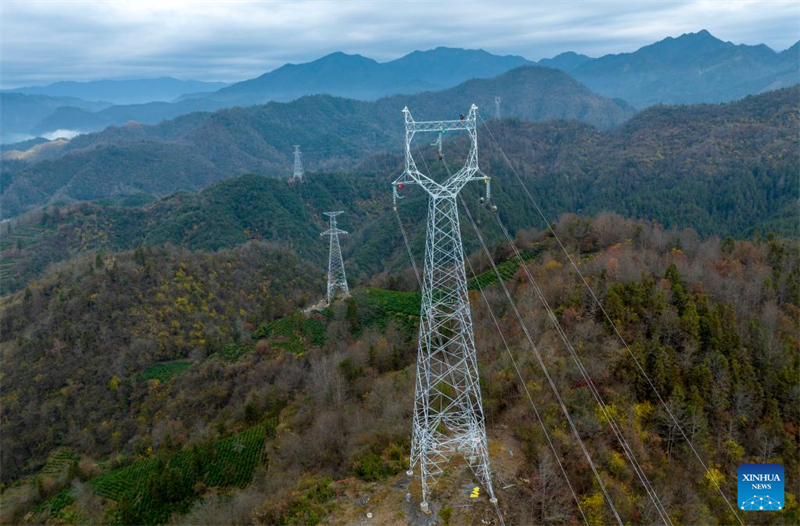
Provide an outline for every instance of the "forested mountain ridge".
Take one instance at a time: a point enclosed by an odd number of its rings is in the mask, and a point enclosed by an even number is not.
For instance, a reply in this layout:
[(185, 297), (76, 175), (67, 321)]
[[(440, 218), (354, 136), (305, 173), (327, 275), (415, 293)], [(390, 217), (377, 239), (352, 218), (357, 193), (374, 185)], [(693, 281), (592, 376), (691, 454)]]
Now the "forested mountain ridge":
[[(323, 294), (324, 274), (285, 252), (257, 243), (213, 254), (149, 248), (77, 259), (24, 291), (0, 300), (3, 311), (0, 350), (5, 364), (2, 417), (4, 484), (29, 474), (1, 493), (3, 522), (29, 517), (33, 522), (60, 521), (135, 524), (172, 521), (194, 525), (255, 520), (270, 524), (349, 523), (369, 510), (392, 521), (406, 519), (404, 471), (410, 433), (418, 295), (353, 287), (354, 297), (319, 315), (286, 314)], [(677, 232), (604, 214), (593, 221), (565, 216), (555, 227), (648, 374), (712, 471), (705, 473), (644, 380), (551, 238), (524, 231), (516, 238), (521, 250), (544, 246), (530, 266), (597, 385), (673, 521), (688, 524), (728, 523), (733, 518), (708, 477), (713, 477), (728, 498), (735, 498), (736, 467), (743, 462), (779, 462), (790, 472), (797, 470), (797, 430), (800, 420), (793, 391), (798, 373), (798, 246), (774, 238), (749, 241), (700, 241), (692, 231)], [(563, 523), (579, 522), (578, 511), (548, 449), (484, 303), (475, 289), (471, 296), (491, 454), (501, 508), (508, 523), (541, 522), (557, 513)], [(564, 349), (554, 344), (546, 361), (624, 520), (638, 524), (656, 521), (656, 514)], [(613, 520), (575, 442), (562, 429), (557, 406), (520, 333), (497, 286), (486, 282), (487, 296), (558, 451), (585, 513), (597, 524)], [(436, 487), (432, 501), (435, 511), (450, 506), (454, 522), (469, 522), (484, 514), (485, 496), (463, 508), (460, 485), (473, 479), (453, 467), (453, 474)], [(528, 325), (543, 343), (557, 340), (521, 272), (506, 282)], [(237, 460), (230, 446), (259, 424), (278, 429), (265, 440), (265, 456)], [(745, 523), (783, 524), (797, 521), (797, 483), (788, 481), (786, 509), (777, 513), (740, 512)], [(225, 458), (232, 464), (217, 477), (205, 476), (216, 467), (200, 459)], [(478, 273), (490, 267), (478, 253), (470, 258)], [(500, 262), (511, 249), (502, 245), (493, 251)], [(242, 461), (250, 471), (240, 480)]]
[(159, 196), (179, 189), (198, 190), (213, 181), (250, 172), (288, 174), (291, 168), (292, 144), (300, 144), (306, 153), (306, 167), (312, 170), (336, 169), (383, 150), (399, 151), (402, 126), (401, 109), (407, 105), (429, 118), (456, 118), (474, 102), (491, 111), (497, 91), (504, 94), (504, 114), (527, 120), (579, 119), (604, 128), (619, 124), (634, 114), (633, 109), (624, 103), (598, 97), (563, 72), (531, 66), (518, 68), (493, 79), (472, 80), (445, 91), (393, 97), (367, 102), (324, 96), (305, 97), (292, 102), (223, 110), (210, 114), (190, 114), (152, 126), (132, 124), (78, 137), (62, 150), (62, 157), (33, 163), (4, 163), (1, 203), (5, 216), (14, 215), (30, 207), (57, 201), (93, 199), (144, 192)]
[[(747, 98), (731, 104), (649, 108), (615, 130), (604, 131), (576, 122), (527, 123), (519, 120), (489, 121), (479, 127), (482, 169), (493, 177), (492, 192), (501, 217), (514, 229), (544, 226), (520, 188), (497, 147), (499, 143), (550, 219), (567, 211), (591, 215), (608, 210), (678, 228), (693, 227), (703, 235), (740, 236), (770, 232), (797, 238), (797, 176), (800, 166), (795, 140), (799, 117), (796, 102), (800, 87)], [(399, 154), (364, 154), (346, 172), (309, 172), (303, 184), (291, 185), (281, 178), (250, 175), (217, 183), (197, 194), (179, 193), (140, 208), (147, 196), (131, 195), (125, 206), (88, 205), (53, 209), (33, 219), (30, 227), (6, 225), (0, 239), (4, 259), (3, 292), (14, 291), (45, 271), (48, 265), (92, 249), (114, 251), (167, 243), (193, 250), (231, 248), (250, 239), (287, 244), (318, 265), (325, 264), (325, 247), (316, 237), (324, 225), (320, 213), (335, 208), (349, 211), (344, 220), (352, 238), (344, 240), (352, 277), (371, 275), (406, 263), (392, 217), (389, 182), (402, 171), (403, 159)], [(423, 201), (421, 193), (411, 191), (399, 209), (406, 218), (416, 250), (421, 250)], [(420, 152), (431, 170), (443, 171), (433, 147), (423, 142)], [(454, 164), (464, 152), (461, 140), (445, 141), (445, 152)], [(466, 187), (469, 203), (475, 203), (479, 188)], [(112, 156), (120, 170), (128, 166)], [(230, 141), (246, 144), (244, 140), (231, 136)], [(128, 137), (121, 145), (137, 143)]]

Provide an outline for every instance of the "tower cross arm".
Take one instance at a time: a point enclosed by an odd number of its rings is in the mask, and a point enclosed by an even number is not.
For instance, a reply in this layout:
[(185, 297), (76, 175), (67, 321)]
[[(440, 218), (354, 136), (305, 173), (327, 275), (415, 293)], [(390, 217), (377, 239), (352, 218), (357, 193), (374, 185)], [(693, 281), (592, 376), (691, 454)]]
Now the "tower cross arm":
[(347, 231), (336, 228), (329, 228), (329, 229), (325, 231), (320, 234), (321, 238), (323, 236), (335, 234), (348, 234), (348, 232)]
[[(469, 181), (476, 179), (474, 175), (478, 168), (477, 147), (477, 106), (472, 104), (466, 117), (462, 114), (461, 118), (452, 120), (415, 121), (407, 107), (403, 109), (405, 125), (405, 170), (393, 183), (395, 195), (395, 201), (398, 197), (397, 188), (407, 184), (416, 184), (422, 187), (431, 195), (454, 195)], [(427, 175), (422, 173), (418, 170), (411, 151), (411, 146), (414, 135), (418, 132), (436, 132), (442, 134), (448, 131), (456, 131), (463, 130), (468, 132), (472, 142), (465, 166), (452, 176), (442, 183), (437, 182)]]
[(408, 109), (404, 107), (406, 133), (427, 132), (438, 132), (454, 130), (466, 130), (475, 129), (476, 125), (476, 118), (477, 106), (472, 103), (468, 115), (460, 119), (427, 121), (414, 121)]

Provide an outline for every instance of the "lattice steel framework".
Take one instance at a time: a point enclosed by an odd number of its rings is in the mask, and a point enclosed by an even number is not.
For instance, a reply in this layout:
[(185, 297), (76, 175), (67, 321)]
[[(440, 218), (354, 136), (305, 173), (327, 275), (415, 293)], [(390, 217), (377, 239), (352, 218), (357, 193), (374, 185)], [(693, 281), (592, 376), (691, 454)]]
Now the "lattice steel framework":
[[(397, 191), (407, 184), (420, 185), (429, 195), (425, 257), (423, 277), (411, 453), (409, 475), (413, 474), (413, 466), (420, 465), (422, 488), (422, 509), (427, 512), (429, 491), (443, 472), (444, 465), (457, 453), (462, 455), (495, 504), (496, 500), (492, 485), (470, 306), (469, 302), (457, 204), (457, 194), (469, 181), (488, 179), (475, 176), (479, 172), (476, 125), (476, 106), (472, 105), (467, 116), (457, 120), (418, 122), (413, 119), (408, 108), (404, 108), (405, 126), (405, 172), (392, 183), (395, 199), (401, 198)], [(425, 132), (445, 133), (452, 130), (466, 131), (472, 140), (465, 166), (440, 183), (418, 170), (411, 151), (412, 141), (416, 133)]]
[(336, 218), (342, 211), (324, 212), (330, 219), (330, 228), (319, 235), (323, 236), (328, 235), (330, 239), (329, 244), (329, 261), (327, 291), (327, 304), (331, 305), (335, 298), (337, 291), (341, 291), (344, 297), (349, 297), (349, 292), (339, 240), (339, 234), (347, 234), (347, 232), (338, 228)]
[(304, 176), (304, 171), (301, 158), (300, 145), (294, 145), (294, 154), (293, 177), (296, 179), (302, 181)]
[(500, 119), (501, 117), (500, 105), (501, 103), (501, 97), (499, 96), (495, 96), (494, 101), (495, 99), (495, 119)]

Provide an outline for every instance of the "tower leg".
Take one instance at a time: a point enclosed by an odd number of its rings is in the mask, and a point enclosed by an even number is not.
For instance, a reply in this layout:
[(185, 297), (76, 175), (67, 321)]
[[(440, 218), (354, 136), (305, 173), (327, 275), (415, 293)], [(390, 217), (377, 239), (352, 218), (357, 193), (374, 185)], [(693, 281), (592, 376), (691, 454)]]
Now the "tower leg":
[(483, 411), (479, 383), (474, 336), (467, 287), (456, 195), (441, 197), (431, 196), (429, 200), (425, 260), (422, 290), (414, 417), (410, 467), (419, 464), (421, 472), (422, 503), (426, 508), (430, 488), (442, 473), (443, 467), (456, 452), (461, 453), (478, 479), (493, 500), (494, 494), (491, 479)]

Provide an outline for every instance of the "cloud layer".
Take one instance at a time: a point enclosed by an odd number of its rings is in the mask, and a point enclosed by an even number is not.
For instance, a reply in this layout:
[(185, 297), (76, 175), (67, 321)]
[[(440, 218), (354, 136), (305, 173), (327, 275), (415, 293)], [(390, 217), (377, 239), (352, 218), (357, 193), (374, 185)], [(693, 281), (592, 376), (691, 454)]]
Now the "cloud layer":
[(662, 38), (705, 29), (721, 39), (750, 44), (764, 43), (779, 51), (800, 39), (800, 4), (796, 0), (593, 1), (534, 1), (450, 0), (437, 2), (376, 0), (223, 2), (158, 0), (85, 1), (43, 0), (4, 0), (0, 5), (0, 79), (3, 87), (71, 80), (168, 76), (227, 81), (251, 78), (288, 62), (304, 62), (336, 50), (362, 54), (382, 61), (396, 58), (414, 50), (443, 46), (482, 48), (495, 53), (521, 55), (534, 60), (570, 50), (595, 56), (633, 50)]

